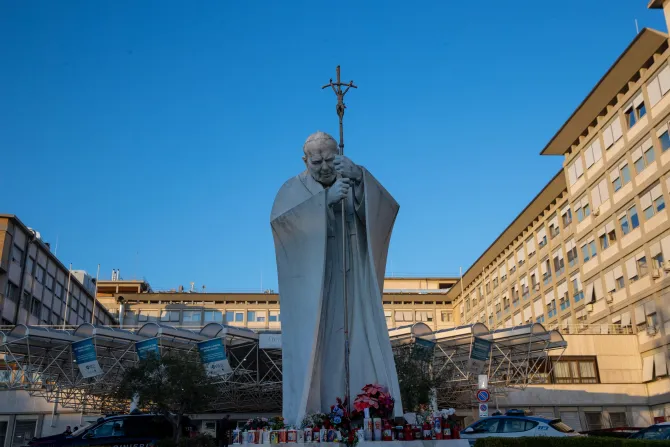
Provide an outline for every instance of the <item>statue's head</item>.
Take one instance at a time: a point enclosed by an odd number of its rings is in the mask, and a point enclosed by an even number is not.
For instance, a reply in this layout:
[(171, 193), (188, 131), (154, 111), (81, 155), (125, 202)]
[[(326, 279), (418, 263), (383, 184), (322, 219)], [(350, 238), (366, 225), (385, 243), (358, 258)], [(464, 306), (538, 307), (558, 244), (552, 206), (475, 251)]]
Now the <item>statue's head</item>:
[(334, 166), (334, 160), (336, 155), (338, 155), (338, 147), (337, 143), (333, 137), (321, 131), (318, 131), (308, 137), (303, 147), (304, 154), (303, 159), (308, 170), (312, 177), (318, 182), (325, 186), (330, 186), (336, 181), (336, 172)]

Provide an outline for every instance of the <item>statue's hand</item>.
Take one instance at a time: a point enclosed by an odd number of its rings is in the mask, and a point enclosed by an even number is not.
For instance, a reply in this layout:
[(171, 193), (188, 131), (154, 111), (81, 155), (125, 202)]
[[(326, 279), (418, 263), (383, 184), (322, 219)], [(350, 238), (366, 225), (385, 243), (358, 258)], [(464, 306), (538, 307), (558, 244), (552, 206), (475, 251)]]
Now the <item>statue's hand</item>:
[(348, 157), (341, 155), (336, 155), (334, 161), (334, 166), (336, 171), (341, 177), (354, 180), (355, 182), (361, 182), (363, 173), (361, 168), (352, 162)]
[(338, 203), (347, 196), (349, 191), (350, 187), (351, 180), (344, 178), (339, 178), (327, 191), (327, 201), (328, 205), (333, 205)]

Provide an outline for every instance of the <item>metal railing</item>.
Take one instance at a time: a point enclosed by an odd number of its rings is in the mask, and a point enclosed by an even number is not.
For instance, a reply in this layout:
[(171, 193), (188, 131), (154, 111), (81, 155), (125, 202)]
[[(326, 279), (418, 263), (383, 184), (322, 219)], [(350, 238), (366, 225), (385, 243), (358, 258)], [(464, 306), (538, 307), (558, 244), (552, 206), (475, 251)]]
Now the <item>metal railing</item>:
[(570, 324), (566, 326), (556, 324), (548, 326), (548, 330), (557, 330), (563, 334), (604, 335), (630, 335), (634, 334), (632, 326), (623, 326), (612, 324)]

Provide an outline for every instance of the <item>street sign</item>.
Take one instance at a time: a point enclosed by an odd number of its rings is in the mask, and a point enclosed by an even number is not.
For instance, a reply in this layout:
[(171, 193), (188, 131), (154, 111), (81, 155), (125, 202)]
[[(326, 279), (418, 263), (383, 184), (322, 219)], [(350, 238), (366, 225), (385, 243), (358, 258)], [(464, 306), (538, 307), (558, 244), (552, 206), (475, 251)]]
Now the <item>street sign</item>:
[(488, 390), (484, 389), (481, 389), (477, 391), (476, 396), (477, 400), (481, 403), (485, 403), (489, 401), (490, 397), (490, 394)]
[(482, 403), (480, 404), (479, 405), (479, 417), (481, 418), (488, 417), (488, 404), (486, 403)]

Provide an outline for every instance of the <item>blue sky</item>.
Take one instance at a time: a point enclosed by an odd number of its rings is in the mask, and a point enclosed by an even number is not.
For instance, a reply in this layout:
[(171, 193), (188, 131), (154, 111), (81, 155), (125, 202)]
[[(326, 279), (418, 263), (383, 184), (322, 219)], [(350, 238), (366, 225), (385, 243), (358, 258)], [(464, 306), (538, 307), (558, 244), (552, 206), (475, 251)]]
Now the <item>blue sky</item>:
[(354, 79), (360, 88), (349, 95), (345, 127), (348, 156), (369, 168), (401, 204), (390, 249), (388, 271), (397, 274), (456, 274), (470, 265), (562, 166), (560, 157), (539, 157), (539, 151), (633, 38), (636, 24), (666, 30), (661, 11), (647, 11), (647, 0), (568, 0), (558, 3), (534, 2), (372, 1), (360, 2), (282, 1), (14, 1), (0, 0), (0, 212), (15, 214), (51, 242), (62, 262), (93, 273), (100, 263), (104, 279), (117, 267), (125, 278), (145, 276), (155, 288), (165, 289), (192, 282), (211, 291), (260, 289), (277, 286), (274, 250), (268, 219), (272, 202), (281, 183), (302, 170), (301, 145), (315, 129), (337, 133), (333, 93), (320, 90), (341, 63), (344, 80)]

